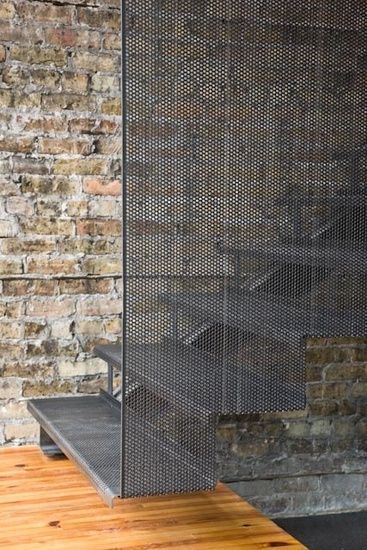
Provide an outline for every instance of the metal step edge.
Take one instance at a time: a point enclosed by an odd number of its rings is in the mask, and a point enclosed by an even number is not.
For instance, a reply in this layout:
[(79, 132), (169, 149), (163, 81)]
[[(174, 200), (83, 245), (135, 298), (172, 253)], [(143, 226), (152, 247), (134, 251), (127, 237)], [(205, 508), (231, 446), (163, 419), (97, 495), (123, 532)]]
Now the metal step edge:
[[(63, 436), (58, 431), (47, 418), (47, 417), (40, 412), (35, 402), (37, 400), (29, 400), (27, 403), (27, 409), (38, 422), (44, 430), (67, 457), (81, 469), (101, 497), (109, 507), (113, 507), (114, 499), (121, 496), (121, 494), (112, 492), (108, 486), (103, 482), (83, 460), (81, 460), (79, 455)], [(102, 399), (98, 396), (95, 396), (95, 399)], [(82, 399), (82, 397), (75, 397), (78, 399)], [(96, 478), (97, 476), (99, 480), (97, 483)]]

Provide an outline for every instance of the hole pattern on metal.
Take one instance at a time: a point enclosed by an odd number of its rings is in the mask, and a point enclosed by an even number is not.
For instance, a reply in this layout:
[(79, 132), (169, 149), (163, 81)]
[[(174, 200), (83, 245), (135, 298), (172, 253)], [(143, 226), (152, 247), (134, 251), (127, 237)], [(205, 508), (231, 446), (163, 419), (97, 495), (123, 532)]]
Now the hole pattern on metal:
[(127, 344), (124, 350), (128, 383), (124, 390), (122, 496), (131, 496), (211, 489), (215, 484), (215, 414), (295, 410), (305, 407), (305, 378), (304, 349), (306, 337), (364, 336), (367, 318), (364, 287), (366, 264), (366, 96), (367, 8), (365, 2), (348, 1), (232, 0), (127, 0), (126, 70), (127, 126), (127, 176), (126, 217), (127, 245), (126, 298)]

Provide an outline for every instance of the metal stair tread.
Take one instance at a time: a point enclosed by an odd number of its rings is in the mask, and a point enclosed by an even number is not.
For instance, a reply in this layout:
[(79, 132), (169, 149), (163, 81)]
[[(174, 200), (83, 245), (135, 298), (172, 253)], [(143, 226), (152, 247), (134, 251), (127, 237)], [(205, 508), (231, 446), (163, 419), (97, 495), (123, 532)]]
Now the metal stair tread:
[(215, 322), (237, 327), (243, 330), (260, 334), (264, 334), (287, 343), (296, 343), (307, 336), (318, 337), (328, 337), (347, 336), (356, 337), (364, 335), (367, 322), (367, 312), (357, 311), (345, 311), (339, 312), (334, 309), (314, 306), (304, 309), (279, 300), (266, 298), (257, 293), (230, 290), (220, 293), (195, 293), (167, 294), (161, 295), (161, 300), (168, 305), (179, 307), (194, 316)]
[[(163, 342), (150, 344), (128, 344), (127, 370), (128, 376), (135, 377), (140, 383), (168, 401), (173, 399), (176, 408), (181, 408), (195, 414), (226, 414), (240, 412), (270, 412), (274, 410), (288, 410), (293, 408), (292, 403), (303, 395), (305, 390), (304, 383), (296, 383), (281, 379), (281, 366), (270, 374), (262, 375), (258, 368), (229, 363), (193, 346), (167, 340)], [(117, 356), (121, 356), (121, 345), (107, 346), (100, 345), (95, 348), (96, 355), (108, 361), (109, 356), (113, 362)]]
[[(40, 425), (50, 436), (68, 458), (78, 465), (107, 503), (111, 505), (115, 497), (121, 496), (120, 483), (121, 453), (121, 411), (110, 404), (101, 396), (71, 396), (58, 398), (35, 399), (28, 401), (28, 409), (38, 421)], [(190, 468), (194, 490), (196, 485), (200, 486), (205, 473), (196, 468), (193, 457), (188, 462), (186, 450), (179, 451), (178, 445), (173, 445), (166, 439), (162, 439), (154, 428), (129, 411), (126, 420), (129, 430), (133, 430), (137, 435), (129, 446), (129, 461), (139, 464), (140, 472), (134, 483), (125, 488), (125, 497), (140, 496), (143, 483), (146, 494), (157, 494), (155, 481), (159, 475), (165, 480), (167, 492), (174, 492), (173, 473), (179, 469), (184, 477)], [(149, 450), (153, 445), (159, 455), (159, 461), (156, 455), (150, 455)], [(142, 446), (147, 448), (144, 454), (147, 462), (141, 463)], [(164, 476), (169, 470), (172, 475)], [(139, 440), (139, 445), (135, 444)]]
[(366, 259), (367, 251), (367, 247), (360, 247), (351, 249), (350, 247), (322, 246), (316, 244), (304, 245), (280, 244), (262, 244), (240, 246), (242, 245), (222, 244), (219, 248), (222, 253), (240, 256), (259, 258), (267, 258), (272, 261), (303, 264), (334, 269), (335, 270), (350, 270), (362, 272), (367, 271), (367, 263)]

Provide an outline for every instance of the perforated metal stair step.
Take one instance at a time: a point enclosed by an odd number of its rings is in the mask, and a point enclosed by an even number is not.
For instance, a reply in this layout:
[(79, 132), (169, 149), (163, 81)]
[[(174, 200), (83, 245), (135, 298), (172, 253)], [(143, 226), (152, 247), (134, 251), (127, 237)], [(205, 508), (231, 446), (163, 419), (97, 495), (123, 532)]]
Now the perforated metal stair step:
[(367, 312), (358, 311), (338, 311), (334, 309), (316, 307), (303, 309), (287, 304), (284, 300), (266, 299), (257, 293), (237, 292), (232, 290), (226, 293), (197, 293), (165, 294), (160, 297), (162, 301), (173, 308), (179, 308), (191, 316), (215, 323), (222, 323), (258, 334), (266, 333), (270, 338), (274, 338), (284, 342), (297, 344), (302, 339), (307, 336), (320, 337), (328, 337), (349, 336), (353, 337), (364, 336), (367, 324)]
[[(231, 364), (191, 345), (179, 344), (175, 342), (166, 341), (158, 344), (129, 344), (128, 355), (129, 374), (158, 396), (174, 402), (176, 408), (196, 414), (223, 414), (241, 412), (265, 412), (298, 409), (299, 403), (304, 401), (305, 385), (301, 383), (287, 380), (289, 371), (283, 370), (281, 366), (272, 370), (261, 369), (254, 367)], [(95, 354), (110, 363), (121, 356), (121, 349), (119, 345), (96, 346)]]
[[(68, 458), (76, 463), (107, 503), (111, 505), (115, 497), (123, 496), (128, 497), (133, 496), (155, 494), (157, 477), (165, 485), (164, 492), (174, 492), (175, 488), (173, 481), (177, 472), (184, 479), (190, 480), (192, 486), (188, 486), (188, 491), (208, 485), (208, 475), (214, 475), (210, 471), (211, 466), (196, 459), (180, 441), (176, 441), (171, 436), (162, 434), (156, 427), (140, 418), (130, 410), (125, 420), (138, 436), (128, 446), (129, 462), (136, 465), (135, 482), (131, 480), (121, 496), (121, 408), (112, 405), (101, 396), (72, 396), (59, 398), (36, 399), (28, 401), (28, 408), (43, 429)], [(208, 426), (204, 437), (210, 437), (215, 447), (215, 433), (213, 427)], [(149, 450), (154, 447), (155, 451), (152, 455)]]
[(338, 272), (348, 271), (361, 272), (367, 271), (367, 247), (352, 248), (318, 246), (272, 245), (269, 246), (257, 244), (256, 245), (242, 246), (223, 245), (218, 249), (223, 253), (239, 257), (260, 259), (264, 259), (271, 262), (300, 264), (315, 267), (321, 267)]

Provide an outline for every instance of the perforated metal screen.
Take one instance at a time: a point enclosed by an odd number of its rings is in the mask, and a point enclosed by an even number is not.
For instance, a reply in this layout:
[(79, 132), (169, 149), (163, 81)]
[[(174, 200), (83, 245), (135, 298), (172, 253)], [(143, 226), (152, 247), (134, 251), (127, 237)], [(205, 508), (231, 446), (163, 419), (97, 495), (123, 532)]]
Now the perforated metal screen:
[(366, 161), (367, 13), (366, 2), (303, 0), (127, 0), (124, 63), (126, 92), (124, 110), (126, 136), (125, 195), (125, 301), (122, 495), (129, 496), (208, 489), (215, 485), (215, 419), (217, 414), (295, 410), (305, 406), (305, 369), (304, 346), (307, 337), (365, 336)]

